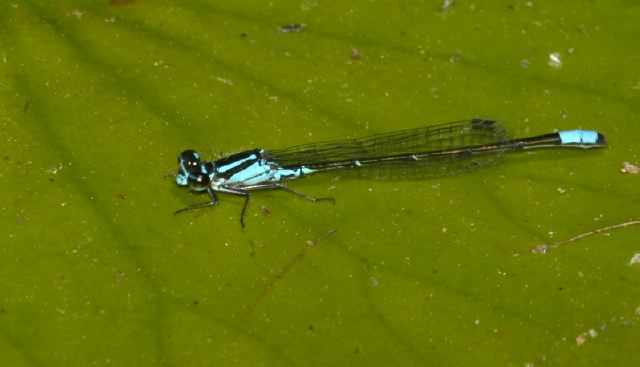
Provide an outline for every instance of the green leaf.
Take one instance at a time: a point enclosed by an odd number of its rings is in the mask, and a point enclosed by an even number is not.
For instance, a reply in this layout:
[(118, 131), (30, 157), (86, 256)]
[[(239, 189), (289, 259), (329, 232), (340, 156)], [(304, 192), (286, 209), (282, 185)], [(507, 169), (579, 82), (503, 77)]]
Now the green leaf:
[[(638, 219), (640, 176), (619, 172), (624, 161), (639, 165), (640, 27), (640, 5), (629, 1), (455, 2), (444, 11), (442, 2), (133, 1), (30, 1), (0, 4), (0, 112), (2, 196), (0, 230), (0, 364), (5, 365), (389, 365), (639, 365), (640, 267), (630, 260), (640, 252), (640, 226), (606, 228)], [(509, 155), (498, 165), (460, 176), (420, 181), (373, 181), (325, 174), (291, 183), (295, 189), (313, 196), (334, 196), (338, 203), (310, 203), (283, 192), (254, 192), (243, 231), (238, 221), (244, 198), (221, 194), (218, 206), (174, 215), (173, 211), (207, 199), (177, 186), (164, 174), (174, 172), (178, 152), (197, 148), (206, 159), (258, 147), (276, 148), (421, 126), (473, 117), (501, 119), (516, 137), (543, 134), (558, 129), (591, 128), (605, 133), (611, 147), (601, 150), (548, 150)], [(545, 255), (528, 251), (543, 243), (551, 246)]]

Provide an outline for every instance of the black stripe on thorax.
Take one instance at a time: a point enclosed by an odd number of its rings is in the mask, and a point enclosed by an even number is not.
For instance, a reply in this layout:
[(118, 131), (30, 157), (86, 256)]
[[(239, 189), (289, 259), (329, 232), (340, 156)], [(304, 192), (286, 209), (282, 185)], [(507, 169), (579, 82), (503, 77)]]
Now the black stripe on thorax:
[[(252, 150), (236, 153), (215, 161), (216, 168), (218, 172), (217, 177), (225, 179), (228, 179), (237, 173), (240, 172), (264, 158), (261, 149)], [(234, 167), (225, 170), (224, 169), (230, 165)], [(238, 164), (239, 161), (243, 163)]]

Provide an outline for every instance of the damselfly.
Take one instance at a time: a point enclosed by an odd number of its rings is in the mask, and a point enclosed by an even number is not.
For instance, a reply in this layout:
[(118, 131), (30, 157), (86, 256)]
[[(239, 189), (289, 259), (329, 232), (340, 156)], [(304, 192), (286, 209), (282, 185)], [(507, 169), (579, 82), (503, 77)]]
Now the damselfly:
[(196, 192), (206, 191), (211, 197), (210, 201), (189, 206), (176, 212), (216, 205), (218, 192), (242, 195), (245, 199), (240, 218), (241, 224), (244, 228), (244, 219), (250, 199), (250, 192), (256, 190), (281, 189), (311, 201), (335, 200), (327, 197), (315, 198), (289, 188), (285, 182), (319, 171), (334, 170), (345, 170), (349, 173), (361, 173), (379, 178), (432, 177), (452, 175), (490, 164), (500, 153), (547, 147), (571, 147), (584, 148), (603, 147), (607, 145), (604, 135), (595, 131), (579, 130), (564, 131), (532, 137), (517, 139), (510, 138), (504, 128), (494, 120), (473, 119), (374, 135), (368, 137), (302, 145), (276, 150), (255, 149), (234, 154), (215, 161), (202, 161), (199, 154), (192, 150), (183, 151), (178, 157), (179, 168), (176, 177), (177, 184)]

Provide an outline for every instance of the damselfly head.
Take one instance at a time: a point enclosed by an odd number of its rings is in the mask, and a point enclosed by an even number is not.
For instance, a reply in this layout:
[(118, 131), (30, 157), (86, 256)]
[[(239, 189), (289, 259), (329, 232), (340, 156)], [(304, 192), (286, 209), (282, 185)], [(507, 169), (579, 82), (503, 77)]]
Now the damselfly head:
[(199, 153), (193, 150), (184, 150), (178, 157), (178, 164), (187, 168), (191, 167), (195, 168), (200, 165), (201, 159)]
[(181, 186), (187, 186), (194, 191), (202, 191), (206, 189), (210, 182), (210, 175), (213, 171), (213, 165), (211, 162), (201, 163), (200, 155), (196, 152), (192, 150), (184, 150), (178, 157), (179, 168), (176, 174), (176, 183)]

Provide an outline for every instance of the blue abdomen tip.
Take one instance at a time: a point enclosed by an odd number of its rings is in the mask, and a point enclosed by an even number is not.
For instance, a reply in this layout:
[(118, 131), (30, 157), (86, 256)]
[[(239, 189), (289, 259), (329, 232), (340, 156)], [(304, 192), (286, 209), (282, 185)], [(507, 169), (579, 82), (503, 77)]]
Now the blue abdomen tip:
[(583, 130), (571, 130), (569, 131), (563, 131), (559, 132), (559, 134), (562, 144), (570, 144), (593, 145), (605, 145), (606, 143), (605, 139), (603, 135), (595, 131)]

